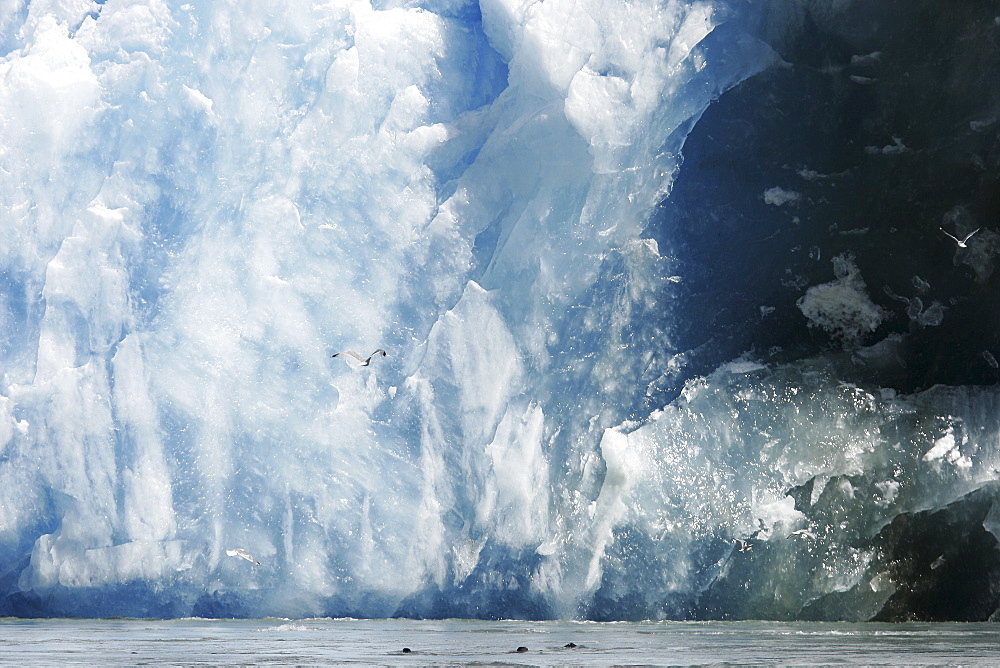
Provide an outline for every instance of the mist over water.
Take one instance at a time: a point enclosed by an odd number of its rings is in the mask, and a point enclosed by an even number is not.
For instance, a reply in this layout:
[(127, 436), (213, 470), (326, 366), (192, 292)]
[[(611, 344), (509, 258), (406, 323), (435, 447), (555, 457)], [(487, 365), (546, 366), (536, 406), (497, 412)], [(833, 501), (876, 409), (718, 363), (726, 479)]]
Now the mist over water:
[[(1000, 209), (1000, 2), (606, 2), (214, 2), (15, 0), (0, 5), (0, 612), (22, 616), (300, 617), (304, 616), (643, 619), (985, 620), (1000, 606), (997, 565), (1000, 376), (995, 267)], [(388, 351), (365, 366), (333, 353)], [(242, 547), (259, 563), (226, 555)]]

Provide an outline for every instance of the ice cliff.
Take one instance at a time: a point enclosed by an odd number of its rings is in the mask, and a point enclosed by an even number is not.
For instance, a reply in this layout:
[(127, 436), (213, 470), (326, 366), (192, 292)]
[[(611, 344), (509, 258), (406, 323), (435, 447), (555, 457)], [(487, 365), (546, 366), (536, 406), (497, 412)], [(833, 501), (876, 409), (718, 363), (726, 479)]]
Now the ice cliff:
[[(1000, 434), (998, 279), (1000, 193), (1000, 4), (827, 0), (551, 0), (329, 1), (9, 0), (0, 11), (0, 615), (568, 617), (566, 618), (987, 619), (1000, 605), (998, 478)], [(332, 353), (389, 351), (365, 367)], [(962, 249), (940, 230), (959, 235), (981, 228)], [(239, 546), (261, 563), (227, 556)]]

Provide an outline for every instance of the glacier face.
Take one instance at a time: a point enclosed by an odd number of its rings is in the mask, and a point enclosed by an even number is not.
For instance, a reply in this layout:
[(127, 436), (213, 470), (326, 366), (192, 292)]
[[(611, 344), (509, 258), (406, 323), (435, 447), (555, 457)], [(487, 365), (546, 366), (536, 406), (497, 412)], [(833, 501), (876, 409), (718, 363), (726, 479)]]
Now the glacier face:
[[(409, 616), (645, 618), (986, 618), (993, 610), (997, 466), (996, 324), (991, 321), (998, 174), (996, 69), (1000, 6), (942, 12), (926, 1), (899, 17), (891, 2), (485, 1), (252, 3), (145, 0), (38, 0), (0, 5), (0, 330), (0, 615)], [(363, 367), (330, 354), (380, 348), (390, 354)], [(937, 229), (964, 233), (983, 227), (962, 250)], [(937, 53), (921, 48), (926, 31), (952, 44)], [(244, 547), (260, 565), (226, 554)], [(970, 588), (975, 602), (953, 604)]]

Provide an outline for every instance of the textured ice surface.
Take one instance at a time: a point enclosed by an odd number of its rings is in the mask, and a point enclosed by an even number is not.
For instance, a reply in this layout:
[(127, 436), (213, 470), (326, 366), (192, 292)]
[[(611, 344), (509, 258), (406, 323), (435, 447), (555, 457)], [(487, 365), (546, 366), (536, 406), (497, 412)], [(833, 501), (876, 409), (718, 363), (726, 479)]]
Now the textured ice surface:
[[(832, 259), (836, 276), (834, 281), (809, 287), (804, 296), (795, 303), (812, 326), (821, 328), (848, 344), (854, 344), (876, 330), (885, 317), (883, 310), (871, 300), (867, 292), (867, 286), (851, 256), (839, 255)], [(919, 304), (919, 298), (914, 298), (910, 305)]]
[[(836, 194), (869, 181), (853, 174), (923, 174), (926, 156), (970, 163), (984, 192), (996, 179), (994, 107), (977, 97), (960, 111), (963, 149), (900, 133), (888, 112), (909, 89), (882, 85), (918, 40), (863, 3), (646, 1), (212, 2), (37, 0), (0, 6), (0, 614), (201, 616), (764, 617), (864, 618), (940, 609), (905, 587), (924, 562), (900, 547), (911, 534), (978, 531), (977, 555), (990, 555), (998, 393), (969, 372), (995, 374), (990, 322), (951, 342), (977, 296), (965, 285), (991, 286), (998, 235), (986, 228), (958, 252), (937, 227), (985, 226), (992, 199), (928, 202), (916, 239), (945, 243), (933, 269), (870, 260), (898, 222), (885, 211), (845, 212)], [(854, 125), (803, 108), (817, 100), (851, 120), (856, 94), (880, 111), (856, 122), (873, 136), (847, 137)], [(785, 131), (828, 121), (805, 141), (776, 141), (765, 120), (788, 104)], [(991, 36), (994, 24), (970, 10), (952, 28)], [(366, 355), (380, 346), (389, 352), (363, 367), (329, 356), (349, 348)], [(905, 182), (883, 184), (911, 202), (927, 189)], [(971, 59), (985, 78), (996, 61), (988, 51)], [(805, 147), (809, 158), (776, 161), (778, 151)], [(712, 160), (708, 143), (727, 136), (724, 159)], [(239, 547), (261, 562), (226, 558)], [(751, 541), (750, 552), (734, 553), (735, 538)], [(756, 165), (719, 175), (743, 159)]]

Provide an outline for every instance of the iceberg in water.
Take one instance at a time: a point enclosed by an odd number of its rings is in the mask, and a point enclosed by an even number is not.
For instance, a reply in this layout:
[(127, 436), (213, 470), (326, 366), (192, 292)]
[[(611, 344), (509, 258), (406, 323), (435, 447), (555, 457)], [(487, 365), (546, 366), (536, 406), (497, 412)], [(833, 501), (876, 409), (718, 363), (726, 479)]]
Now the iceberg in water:
[[(937, 232), (941, 224), (985, 226), (995, 200), (976, 195), (997, 181), (996, 125), (969, 126), (996, 111), (985, 84), (917, 127), (903, 116), (923, 89), (895, 84), (921, 52), (918, 27), (877, 3), (607, 0), (244, 3), (160, 0), (26, 0), (0, 8), (0, 615), (582, 617), (596, 619), (757, 617), (834, 619), (987, 618), (1000, 603), (984, 593), (962, 606), (947, 595), (995, 581), (998, 410), (995, 327), (975, 314), (989, 307), (998, 234), (985, 228), (960, 250)], [(988, 80), (998, 60), (954, 39), (955, 61)], [(993, 19), (970, 9), (940, 30), (996, 31)], [(387, 350), (363, 366), (331, 354)], [(929, 185), (973, 175), (915, 205)], [(918, 85), (941, 74), (927, 64)]]

